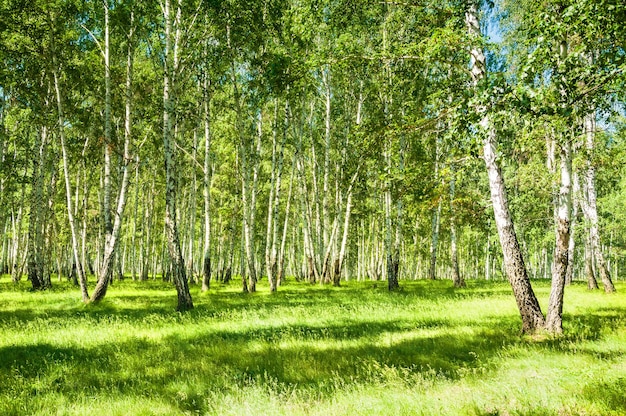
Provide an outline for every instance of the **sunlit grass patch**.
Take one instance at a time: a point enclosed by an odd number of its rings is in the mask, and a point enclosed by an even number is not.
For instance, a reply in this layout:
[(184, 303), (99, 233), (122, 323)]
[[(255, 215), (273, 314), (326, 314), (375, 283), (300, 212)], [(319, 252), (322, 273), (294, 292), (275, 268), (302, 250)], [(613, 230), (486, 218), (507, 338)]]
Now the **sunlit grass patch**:
[[(338, 289), (291, 282), (276, 293), (242, 294), (237, 286), (216, 285), (209, 294), (201, 294), (198, 287), (192, 287), (196, 308), (186, 313), (175, 313), (175, 291), (170, 285), (155, 281), (140, 283), (125, 281), (113, 286), (103, 303), (83, 306), (76, 288), (61, 285), (50, 292), (35, 293), (24, 290), (24, 286), (0, 285), (0, 414), (46, 414), (46, 409), (56, 409), (58, 414), (174, 414), (257, 415), (448, 414), (620, 414), (626, 412), (623, 396), (626, 346), (626, 303), (619, 283), (617, 295), (589, 292), (581, 284), (566, 288), (565, 335), (556, 338), (530, 339), (519, 335), (520, 319), (507, 283), (470, 281), (467, 289), (455, 290), (448, 281), (403, 282), (403, 291), (389, 294), (382, 284), (348, 282)], [(543, 304), (549, 295), (549, 282), (533, 283)]]

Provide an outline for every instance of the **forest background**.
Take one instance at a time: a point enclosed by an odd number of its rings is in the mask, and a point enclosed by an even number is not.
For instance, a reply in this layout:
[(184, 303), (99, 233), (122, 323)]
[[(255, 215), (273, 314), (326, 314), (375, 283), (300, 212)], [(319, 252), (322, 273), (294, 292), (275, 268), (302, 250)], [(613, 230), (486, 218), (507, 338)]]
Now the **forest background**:
[[(504, 1), (484, 5), (468, 2), (318, 0), (174, 1), (4, 1), (0, 2), (0, 182), (1, 272), (17, 282), (26, 274), (35, 290), (50, 287), (57, 278), (74, 280), (85, 302), (101, 300), (115, 279), (165, 279), (176, 284), (179, 310), (193, 308), (189, 282), (209, 291), (211, 281), (239, 281), (244, 291), (255, 292), (258, 279), (265, 278), (274, 292), (285, 278), (340, 285), (343, 279), (386, 280), (393, 291), (401, 279), (450, 278), (460, 287), (465, 279), (510, 279), (519, 306), (525, 332), (542, 326), (559, 333), (563, 284), (584, 278), (593, 289), (599, 279), (609, 293), (625, 266), (626, 132), (624, 120), (626, 5), (617, 0)], [(553, 279), (547, 324), (538, 308), (522, 309), (533, 296), (529, 278)], [(88, 275), (95, 275), (96, 286), (90, 291)]]

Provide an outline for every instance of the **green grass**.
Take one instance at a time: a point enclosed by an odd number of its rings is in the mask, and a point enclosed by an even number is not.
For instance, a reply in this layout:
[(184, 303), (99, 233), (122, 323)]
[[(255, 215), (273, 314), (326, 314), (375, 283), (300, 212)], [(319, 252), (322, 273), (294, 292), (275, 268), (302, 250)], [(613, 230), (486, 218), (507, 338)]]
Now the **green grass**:
[[(32, 293), (26, 281), (16, 287), (5, 278), (0, 281), (0, 415), (176, 415), (180, 414), (243, 415), (617, 415), (626, 414), (626, 284), (618, 283), (616, 295), (587, 291), (582, 283), (566, 288), (565, 334), (557, 338), (528, 338), (520, 335), (520, 321), (510, 289), (505, 282), (470, 281), (468, 289), (454, 290), (448, 281), (402, 282), (403, 291), (388, 294), (384, 284), (350, 282), (339, 288), (290, 283), (275, 294), (264, 292), (248, 295), (240, 293), (238, 286), (217, 286), (207, 295), (192, 287), (196, 309), (183, 314), (175, 313), (175, 289), (160, 282), (135, 283), (128, 281), (114, 285), (102, 304), (82, 305), (77, 289), (57, 284), (50, 292)], [(549, 282), (533, 282), (545, 310), (549, 289)]]

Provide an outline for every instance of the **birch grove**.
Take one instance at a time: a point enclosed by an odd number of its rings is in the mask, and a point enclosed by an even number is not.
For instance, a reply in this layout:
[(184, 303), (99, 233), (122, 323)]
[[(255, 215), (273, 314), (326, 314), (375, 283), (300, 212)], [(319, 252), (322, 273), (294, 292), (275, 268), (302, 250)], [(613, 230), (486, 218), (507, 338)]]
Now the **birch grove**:
[[(623, 232), (624, 171), (616, 161), (624, 154), (623, 93), (621, 6), (608, 13), (583, 2), (496, 2), (502, 14), (476, 2), (376, 3), (275, 0), (209, 2), (169, 0), (140, 3), (122, 0), (74, 1), (58, 0), (23, 10), (9, 2), (0, 7), (6, 27), (0, 28), (0, 160), (0, 229), (0, 271), (17, 282), (25, 276), (35, 290), (48, 288), (61, 278), (76, 282), (84, 302), (102, 301), (115, 279), (163, 279), (175, 286), (178, 310), (192, 309), (196, 283), (209, 297), (216, 285), (240, 283), (243, 291), (280, 291), (281, 285), (298, 281), (339, 286), (347, 280), (378, 281), (392, 291), (401, 288), (402, 279), (449, 279), (460, 291), (470, 279), (509, 279), (520, 311), (523, 330), (560, 332), (567, 285), (599, 279), (607, 292), (613, 292), (626, 262), (626, 236)], [(545, 319), (532, 289), (531, 279), (551, 279), (553, 287)], [(600, 12), (607, 25), (581, 24)]]

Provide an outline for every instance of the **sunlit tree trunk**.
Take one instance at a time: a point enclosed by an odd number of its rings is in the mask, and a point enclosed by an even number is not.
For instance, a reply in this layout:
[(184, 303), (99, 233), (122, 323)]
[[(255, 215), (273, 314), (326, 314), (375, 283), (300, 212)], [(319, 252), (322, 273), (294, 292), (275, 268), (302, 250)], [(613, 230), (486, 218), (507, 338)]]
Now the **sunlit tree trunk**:
[(591, 158), (594, 148), (595, 132), (596, 128), (595, 117), (595, 113), (591, 112), (585, 116), (584, 123), (584, 128), (586, 149), (589, 154), (586, 164), (585, 178), (584, 182), (582, 204), (584, 216), (589, 224), (589, 235), (591, 247), (599, 272), (606, 293), (611, 293), (616, 291), (614, 286), (602, 251), (597, 209), (597, 197), (595, 185), (595, 167)]
[(437, 276), (436, 275), (437, 258), (440, 226), (440, 220), (442, 205), (442, 198), (438, 196), (437, 206), (432, 210), (431, 223), (431, 232), (430, 255), (430, 259), (428, 279), (435, 280)]
[[(124, 144), (122, 159), (122, 178), (117, 199), (117, 204), (113, 216), (113, 221), (111, 225), (110, 200), (111, 186), (109, 177), (107, 185), (105, 172), (105, 230), (106, 234), (103, 260), (98, 273), (98, 281), (91, 298), (94, 303), (105, 297), (108, 285), (111, 281), (114, 264), (116, 260), (124, 212), (126, 203), (130, 172), (129, 165), (131, 161), (130, 149), (132, 118), (132, 88), (133, 66), (133, 45), (134, 17), (131, 10), (130, 19), (131, 28), (128, 37), (125, 90)], [(110, 136), (111, 122), (110, 72), (108, 22), (108, 0), (105, 0), (105, 78), (106, 82), (105, 117), (105, 137), (108, 133), (105, 144), (106, 150), (105, 165), (109, 165), (109, 172), (110, 176), (110, 157), (113, 147)]]
[[(399, 231), (397, 222), (401, 218), (396, 215), (395, 228), (392, 217), (394, 205), (392, 200), (391, 189), (391, 183), (388, 181), (384, 195), (385, 223), (385, 255), (386, 273), (388, 286), (388, 290), (392, 291), (399, 289), (398, 272), (399, 274)], [(388, 148), (385, 155), (388, 172), (391, 169), (391, 158), (389, 152), (392, 151)], [(396, 205), (395, 208), (399, 209), (395, 214), (401, 214), (401, 205)]]
[[(278, 255), (278, 285), (280, 286), (283, 282), (285, 278), (285, 257), (286, 243), (288, 232), (289, 221), (291, 205), (292, 201), (292, 195), (293, 185), (295, 178), (295, 156), (292, 161), (292, 168), (290, 178), (288, 193), (285, 211), (285, 215), (282, 233), (280, 249)], [(295, 246), (295, 237), (292, 242)]]
[(304, 164), (300, 158), (296, 162), (299, 175), (301, 188), (300, 199), (303, 215), (303, 222), (302, 226), (303, 230), (303, 243), (304, 255), (306, 266), (306, 277), (312, 284), (321, 279), (315, 258), (315, 244), (312, 237), (313, 219), (311, 204), (309, 200), (309, 195), (304, 172)]
[[(431, 210), (431, 230), (430, 253), (430, 259), (428, 277), (431, 281), (437, 278), (436, 272), (438, 251), (440, 227), (440, 221), (442, 206), (442, 196), (437, 194), (437, 204)], [(434, 180), (437, 184), (440, 180), (440, 169), (439, 165), (440, 153), (440, 138), (435, 138), (434, 161)]]
[(137, 279), (138, 265), (142, 255), (141, 250), (137, 248), (136, 244), (137, 236), (137, 227), (139, 220), (139, 187), (140, 189), (139, 180), (139, 161), (137, 157), (135, 162), (134, 197), (133, 220), (131, 239), (131, 275), (133, 281)]
[(587, 280), (587, 286), (588, 290), (595, 290), (599, 288), (597, 281), (595, 272), (593, 264), (593, 252), (590, 239), (588, 235), (585, 239), (585, 273)]
[[(555, 207), (556, 237), (552, 273), (552, 280), (551, 291), (546, 319), (546, 330), (552, 333), (562, 333), (562, 316), (564, 292), (568, 263), (572, 198), (572, 147), (570, 137), (566, 134), (560, 145), (560, 185)], [(568, 43), (565, 39), (559, 43), (559, 61), (564, 62), (568, 54)], [(561, 95), (563, 102), (567, 102), (567, 94), (564, 81), (561, 87)]]
[(345, 259), (348, 240), (352, 208), (353, 186), (359, 174), (359, 170), (357, 167), (357, 170), (353, 176), (347, 191), (343, 225), (343, 230), (339, 253), (337, 258), (335, 261), (335, 269), (333, 273), (333, 286), (340, 286), (340, 281)]
[[(103, 214), (104, 233), (105, 237), (104, 242), (105, 251), (111, 244), (113, 229), (111, 214), (111, 195), (112, 191), (111, 176), (111, 158), (113, 151), (114, 145), (111, 134), (111, 82), (110, 59), (109, 18), (109, 0), (103, 0), (102, 3), (104, 7), (104, 41), (103, 48), (104, 68), (105, 90), (104, 127), (104, 154), (103, 191)], [(101, 276), (99, 276), (99, 282), (92, 296), (92, 301), (101, 299), (106, 294), (106, 286), (109, 282), (100, 285)], [(108, 274), (101, 279), (112, 280), (112, 274), (113, 268), (111, 264), (107, 267), (106, 263), (107, 259), (103, 258), (99, 271), (104, 271)], [(111, 261), (115, 258), (112, 254)]]
[(65, 135), (65, 120), (61, 88), (58, 70), (58, 65), (55, 51), (53, 49), (52, 54), (53, 78), (57, 107), (58, 134), (61, 145), (64, 177), (65, 181), (67, 209), (71, 235), (72, 248), (76, 269), (77, 279), (80, 286), (83, 302), (88, 302), (89, 300), (86, 277), (81, 258), (79, 246), (77, 226), (74, 214), (74, 204), (72, 200), (72, 191), (70, 182), (69, 163), (69, 156), (67, 150)]
[[(331, 99), (332, 95), (331, 84), (331, 68), (329, 64), (327, 67), (322, 70), (322, 75), (324, 91), (325, 112), (324, 119), (325, 124), (324, 133), (324, 156), (322, 186), (322, 218), (320, 224), (322, 229), (321, 238), (320, 253), (331, 253), (330, 249), (334, 239), (329, 235), (330, 229), (330, 192), (329, 188), (330, 176), (330, 155), (332, 131), (331, 128), (331, 118), (332, 104)], [(324, 284), (330, 282), (330, 266), (329, 268), (330, 256), (325, 255), (323, 259), (322, 268), (322, 274), (321, 278)]]
[[(20, 192), (20, 199), (17, 205), (17, 207), (12, 209), (12, 224), (11, 263), (11, 278), (14, 283), (16, 283), (20, 281), (22, 277), (23, 267), (26, 260), (26, 250), (24, 250), (25, 243), (22, 231), (24, 221), (23, 220), (23, 208), (26, 192), (25, 179)], [(26, 172), (24, 172), (24, 176), (26, 176)]]
[[(385, 189), (383, 197), (384, 211), (384, 246), (387, 284), (390, 291), (399, 289), (398, 272), (399, 274), (399, 243), (400, 233), (399, 226), (400, 216), (402, 212), (402, 206), (400, 201), (393, 201), (392, 192), (392, 170), (396, 167), (392, 163), (393, 140), (391, 135), (384, 138), (384, 149), (385, 167), (388, 179), (385, 180)], [(383, 66), (384, 90), (381, 98), (383, 102), (383, 111), (386, 123), (391, 124), (394, 116), (394, 112), (392, 107), (393, 101), (393, 73), (389, 60), (385, 60)], [(385, 15), (382, 31), (382, 48), (387, 54), (389, 50), (389, 36), (387, 22), (392, 14), (388, 12), (392, 6), (384, 5)], [(404, 164), (403, 157), (402, 142), (399, 156), (400, 160), (400, 165)], [(396, 209), (395, 222), (393, 220), (393, 213), (395, 207)]]
[[(482, 115), (480, 126), (484, 134), (483, 145), (483, 156), (488, 174), (492, 205), (503, 254), (505, 270), (512, 288), (522, 320), (522, 331), (526, 333), (533, 333), (545, 326), (545, 319), (531, 285), (515, 231), (508, 204), (503, 176), (497, 161), (497, 147), (498, 143), (495, 129), (487, 115), (484, 108), (476, 108)], [(474, 83), (474, 88), (478, 89), (479, 84), (486, 79), (486, 59), (481, 47), (473, 46), (471, 50), (472, 65), (471, 72)], [(466, 12), (466, 23), (470, 37), (477, 41), (481, 36), (477, 5), (475, 2), (471, 2)]]
[[(203, 259), (202, 292), (208, 291), (210, 286), (211, 274), (211, 211), (210, 207), (211, 199), (210, 193), (212, 173), (211, 164), (211, 135), (210, 90), (209, 68), (205, 68), (203, 76), (203, 113), (204, 135), (204, 154), (203, 177), (204, 222)], [(205, 59), (207, 59), (207, 51), (205, 46)]]
[(248, 251), (247, 253), (249, 265), (253, 265), (254, 274), (251, 273), (249, 277), (249, 291), (255, 292), (258, 278), (257, 274), (259, 269), (256, 262), (256, 236), (255, 232), (256, 228), (257, 203), (258, 187), (260, 169), (263, 131), (262, 116), (260, 113), (257, 127), (257, 131), (252, 162), (253, 167), (252, 172), (252, 179), (250, 192), (249, 219), (249, 228), (247, 246)]
[[(274, 123), (272, 137), (272, 156), (270, 186), (266, 231), (265, 262), (268, 279), (271, 292), (276, 292), (279, 278), (278, 265), (278, 212), (280, 197), (284, 150), (286, 133), (282, 132), (282, 140), (278, 143), (278, 100), (275, 101), (275, 108)], [(286, 102), (284, 127), (286, 128), (287, 120), (286, 121), (288, 104)]]
[(572, 168), (571, 141), (566, 138), (561, 147), (560, 164), (560, 185), (557, 208), (556, 241), (554, 255), (554, 261), (551, 292), (546, 320), (546, 328), (549, 332), (556, 333), (562, 333), (562, 316), (564, 289), (568, 265), (570, 234), (570, 217), (572, 201), (571, 195), (572, 183)]
[(166, 190), (166, 199), (165, 226), (169, 255), (173, 274), (173, 278), (177, 291), (178, 299), (177, 310), (182, 311), (194, 308), (189, 289), (180, 243), (177, 221), (177, 213), (176, 206), (177, 202), (176, 165), (173, 141), (175, 140), (172, 126), (175, 108), (175, 99), (172, 88), (177, 70), (177, 58), (175, 52), (179, 39), (179, 31), (181, 7), (181, 0), (178, 0), (178, 5), (176, 9), (176, 36), (172, 45), (172, 19), (170, 7), (170, 0), (164, 0), (163, 15), (165, 27), (165, 53), (163, 83), (163, 140), (166, 180), (165, 186)]
[(568, 285), (572, 283), (574, 275), (574, 270), (575, 236), (576, 224), (578, 212), (578, 208), (580, 204), (579, 198), (580, 196), (580, 190), (576, 173), (572, 172), (572, 207), (570, 225), (570, 232), (568, 250), (568, 261), (565, 280), (565, 284)]
[[(196, 284), (194, 262), (194, 250), (196, 243), (196, 215), (197, 195), (196, 191), (197, 187), (197, 180), (195, 167), (191, 171), (191, 184), (188, 204), (189, 204), (188, 212), (189, 218), (187, 251), (187, 259), (186, 263), (187, 269), (187, 274), (190, 284)], [(193, 136), (193, 143), (191, 155), (191, 159), (195, 162), (197, 159), (198, 135), (197, 129), (194, 127)]]

